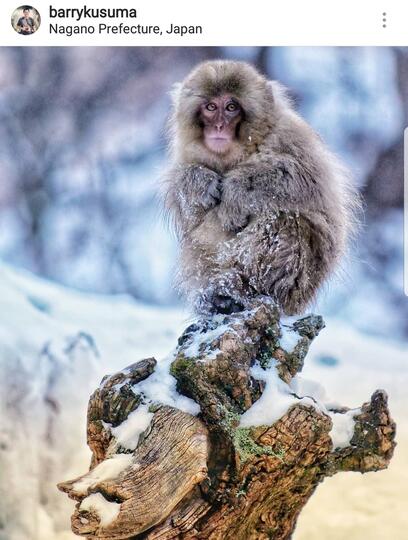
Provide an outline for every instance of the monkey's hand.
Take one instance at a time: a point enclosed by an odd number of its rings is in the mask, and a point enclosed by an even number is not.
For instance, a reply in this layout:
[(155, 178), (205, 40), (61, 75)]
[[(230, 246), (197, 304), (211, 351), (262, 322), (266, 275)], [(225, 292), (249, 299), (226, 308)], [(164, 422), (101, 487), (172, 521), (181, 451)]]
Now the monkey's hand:
[(192, 230), (202, 223), (208, 211), (220, 203), (221, 195), (221, 176), (203, 165), (179, 165), (169, 170), (163, 180), (162, 189), (165, 204), (170, 213), (175, 221), (176, 227), (181, 234)]
[(217, 173), (204, 166), (196, 165), (190, 168), (188, 172), (188, 177), (187, 181), (189, 185), (187, 186), (190, 193), (191, 199), (194, 204), (202, 206), (206, 211), (220, 203), (221, 197), (221, 176)]
[(237, 233), (247, 226), (251, 218), (250, 204), (248, 204), (248, 195), (237, 180), (232, 177), (223, 178), (223, 183), (222, 198), (221, 203), (217, 211), (218, 216), (225, 231)]

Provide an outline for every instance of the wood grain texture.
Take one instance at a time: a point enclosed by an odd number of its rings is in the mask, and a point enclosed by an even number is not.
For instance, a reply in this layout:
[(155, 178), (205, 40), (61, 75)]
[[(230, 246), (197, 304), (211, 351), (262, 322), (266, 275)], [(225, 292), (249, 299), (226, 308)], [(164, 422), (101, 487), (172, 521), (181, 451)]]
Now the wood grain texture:
[[(248, 312), (199, 321), (187, 328), (179, 340), (178, 348), (170, 370), (176, 379), (179, 392), (195, 400), (202, 409), (197, 417), (167, 406), (156, 406), (152, 422), (132, 454), (132, 465), (111, 480), (100, 483), (88, 491), (101, 493), (107, 501), (120, 503), (120, 514), (108, 527), (102, 528), (97, 513), (78, 510), (84, 495), (78, 496), (73, 486), (78, 479), (60, 484), (59, 488), (79, 502), (71, 520), (74, 533), (91, 538), (141, 540), (262, 540), (266, 539), (283, 540), (291, 538), (299, 514), (319, 483), (326, 477), (341, 471), (367, 472), (386, 468), (392, 457), (395, 441), (395, 425), (390, 416), (385, 391), (376, 391), (355, 418), (354, 433), (348, 446), (334, 451), (330, 434), (332, 418), (314, 406), (296, 402), (274, 425), (245, 428), (239, 426), (240, 416), (258, 400), (266, 384), (253, 378), (250, 369), (256, 361), (266, 366), (273, 362), (282, 380), (287, 382), (302, 369), (310, 344), (324, 326), (321, 317), (311, 316), (300, 319), (292, 324), (299, 337), (295, 345), (289, 352), (282, 347), (282, 330), (278, 312), (268, 301), (258, 300)], [(137, 392), (137, 382), (147, 378), (155, 369), (156, 361), (150, 357), (102, 381), (101, 387), (91, 396), (88, 412), (88, 442), (93, 452), (91, 468), (109, 458), (117, 447), (106, 424), (118, 425), (143, 402), (144, 396)], [(350, 409), (343, 407), (334, 412), (345, 413)]]

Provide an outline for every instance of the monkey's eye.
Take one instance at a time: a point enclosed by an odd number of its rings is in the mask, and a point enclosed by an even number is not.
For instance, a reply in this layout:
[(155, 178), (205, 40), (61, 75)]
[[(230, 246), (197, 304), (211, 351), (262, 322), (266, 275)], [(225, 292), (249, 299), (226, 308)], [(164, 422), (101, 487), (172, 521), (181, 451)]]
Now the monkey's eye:
[(207, 104), (206, 107), (207, 110), (212, 112), (216, 110), (217, 107), (215, 103), (211, 102)]
[(232, 102), (231, 101), (228, 105), (227, 103), (226, 110), (229, 112), (234, 112), (238, 110), (238, 105)]

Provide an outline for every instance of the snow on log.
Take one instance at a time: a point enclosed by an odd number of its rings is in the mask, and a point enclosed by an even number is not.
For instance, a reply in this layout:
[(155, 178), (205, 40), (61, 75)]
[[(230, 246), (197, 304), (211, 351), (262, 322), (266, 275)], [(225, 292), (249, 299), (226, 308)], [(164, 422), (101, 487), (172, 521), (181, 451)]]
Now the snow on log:
[(388, 467), (394, 449), (395, 425), (388, 412), (386, 392), (377, 390), (368, 402), (356, 409), (331, 405), (320, 385), (299, 376), (311, 342), (325, 326), (320, 316), (308, 316), (288, 323), (280, 320), (276, 308), (266, 300), (259, 300), (251, 310), (228, 316), (219, 315), (198, 322), (188, 327), (181, 336), (174, 354), (159, 363), (153, 358), (142, 360), (111, 376), (105, 378), (90, 399), (88, 411), (88, 442), (93, 454), (90, 471), (79, 478), (59, 484), (59, 488), (78, 502), (71, 521), (73, 532), (88, 538), (149, 540), (182, 539), (241, 540), (286, 539), (291, 537), (299, 514), (317, 486), (324, 478), (340, 471), (374, 471)]

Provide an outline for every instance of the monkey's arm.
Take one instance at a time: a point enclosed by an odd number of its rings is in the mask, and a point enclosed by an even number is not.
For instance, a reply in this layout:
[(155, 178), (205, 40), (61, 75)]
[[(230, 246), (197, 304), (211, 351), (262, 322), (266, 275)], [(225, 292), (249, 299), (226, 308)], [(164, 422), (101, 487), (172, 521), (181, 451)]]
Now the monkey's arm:
[(291, 156), (277, 156), (276, 159), (266, 159), (257, 163), (246, 162), (227, 173), (222, 182), (222, 200), (218, 210), (218, 215), (225, 230), (237, 232), (246, 226), (251, 219), (266, 212), (277, 212), (283, 210), (298, 212), (304, 210), (324, 210), (324, 204), (321, 191), (316, 179), (321, 173), (316, 165), (306, 167)]
[(217, 173), (202, 165), (177, 165), (167, 172), (164, 184), (164, 193), (165, 205), (175, 220), (177, 228), (182, 232), (186, 232), (190, 231), (200, 224), (208, 210), (219, 204), (221, 196), (221, 178)]

